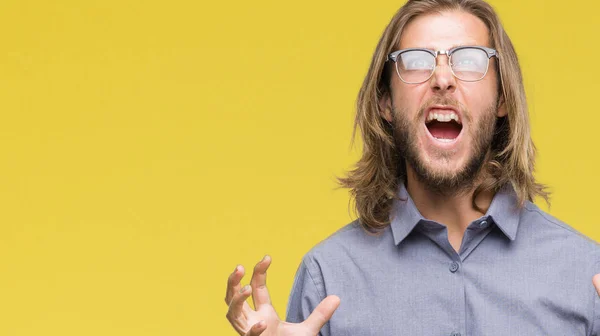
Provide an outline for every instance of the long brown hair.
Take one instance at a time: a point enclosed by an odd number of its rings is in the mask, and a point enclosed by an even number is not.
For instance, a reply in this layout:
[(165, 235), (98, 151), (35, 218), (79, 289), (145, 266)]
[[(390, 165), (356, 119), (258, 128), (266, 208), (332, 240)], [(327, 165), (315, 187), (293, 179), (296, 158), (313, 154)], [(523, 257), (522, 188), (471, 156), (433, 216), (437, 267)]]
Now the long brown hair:
[(528, 110), (521, 72), (517, 56), (512, 44), (493, 8), (483, 0), (409, 0), (394, 16), (384, 31), (379, 41), (357, 99), (357, 111), (354, 127), (353, 143), (359, 129), (363, 140), (362, 156), (353, 170), (349, 171), (346, 177), (338, 179), (341, 186), (349, 189), (355, 201), (355, 209), (364, 228), (373, 231), (389, 225), (389, 213), (393, 200), (396, 196), (398, 184), (406, 178), (406, 169), (404, 159), (395, 147), (391, 127), (382, 117), (378, 103), (383, 95), (389, 92), (391, 72), (386, 63), (387, 55), (398, 47), (403, 28), (414, 18), (421, 15), (455, 10), (459, 10), (472, 14), (484, 22), (488, 29), (491, 47), (496, 49), (499, 54), (497, 71), (499, 95), (504, 102), (507, 113), (506, 117), (498, 118), (490, 152), (482, 168), (485, 178), (476, 188), (473, 198), (473, 207), (477, 208), (474, 199), (481, 191), (490, 191), (497, 192), (503, 185), (510, 183), (516, 192), (520, 206), (538, 196), (548, 201), (549, 194), (543, 185), (537, 182), (534, 177), (535, 148), (530, 135)]

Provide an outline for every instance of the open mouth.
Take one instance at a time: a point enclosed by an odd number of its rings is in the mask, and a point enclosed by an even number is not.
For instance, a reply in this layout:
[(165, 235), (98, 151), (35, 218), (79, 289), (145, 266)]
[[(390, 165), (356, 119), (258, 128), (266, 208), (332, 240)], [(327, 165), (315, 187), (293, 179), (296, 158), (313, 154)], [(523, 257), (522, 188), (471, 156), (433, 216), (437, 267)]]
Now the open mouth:
[(457, 114), (451, 110), (431, 110), (426, 119), (426, 127), (429, 132), (437, 141), (444, 142), (452, 142), (458, 138), (462, 130), (462, 124)]

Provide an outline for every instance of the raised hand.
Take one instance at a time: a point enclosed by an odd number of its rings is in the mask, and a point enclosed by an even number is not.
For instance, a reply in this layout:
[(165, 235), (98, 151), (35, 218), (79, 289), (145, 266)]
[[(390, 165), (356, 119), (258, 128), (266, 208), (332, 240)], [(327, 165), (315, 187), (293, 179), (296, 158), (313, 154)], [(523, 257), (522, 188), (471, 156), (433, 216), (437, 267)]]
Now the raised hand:
[[(326, 297), (315, 309), (311, 315), (302, 323), (289, 323), (281, 320), (271, 304), (270, 296), (266, 284), (266, 274), (271, 262), (270, 256), (265, 256), (254, 268), (253, 274), (249, 285), (242, 287), (240, 283), (245, 273), (243, 266), (237, 266), (233, 273), (229, 276), (225, 300), (229, 307), (226, 317), (234, 328), (240, 335), (249, 336), (315, 336), (323, 326), (331, 317), (339, 305), (340, 299), (334, 295)], [(246, 301), (251, 295), (254, 303), (254, 311)]]
[(593, 276), (592, 281), (595, 288), (599, 296), (600, 294), (600, 274), (597, 274)]

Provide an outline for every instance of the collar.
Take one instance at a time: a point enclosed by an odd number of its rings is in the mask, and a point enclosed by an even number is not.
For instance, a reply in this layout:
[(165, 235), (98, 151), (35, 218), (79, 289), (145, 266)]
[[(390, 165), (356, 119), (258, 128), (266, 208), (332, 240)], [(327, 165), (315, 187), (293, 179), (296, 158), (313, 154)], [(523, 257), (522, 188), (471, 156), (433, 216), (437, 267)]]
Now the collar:
[[(511, 184), (509, 182), (499, 190), (494, 196), (486, 214), (482, 218), (491, 218), (494, 222), (507, 238), (514, 242), (519, 224), (520, 211), (516, 194)], [(421, 215), (407, 191), (404, 183), (400, 183), (397, 194), (398, 199), (395, 199), (390, 212), (390, 224), (395, 244), (397, 245), (404, 240), (419, 223), (428, 220)]]

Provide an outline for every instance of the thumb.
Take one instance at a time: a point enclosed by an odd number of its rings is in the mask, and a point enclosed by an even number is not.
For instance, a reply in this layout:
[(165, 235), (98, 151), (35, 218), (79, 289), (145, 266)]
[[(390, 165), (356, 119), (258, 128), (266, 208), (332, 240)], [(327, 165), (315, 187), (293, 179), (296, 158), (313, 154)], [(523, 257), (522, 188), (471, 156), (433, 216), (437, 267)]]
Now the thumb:
[(595, 276), (594, 274), (592, 281), (596, 290), (599, 296), (600, 294), (600, 274), (596, 274)]
[(319, 304), (307, 319), (303, 322), (310, 330), (312, 334), (317, 334), (325, 324), (326, 322), (330, 320), (334, 312), (338, 307), (340, 303), (340, 298), (334, 295), (330, 295), (320, 302)]

